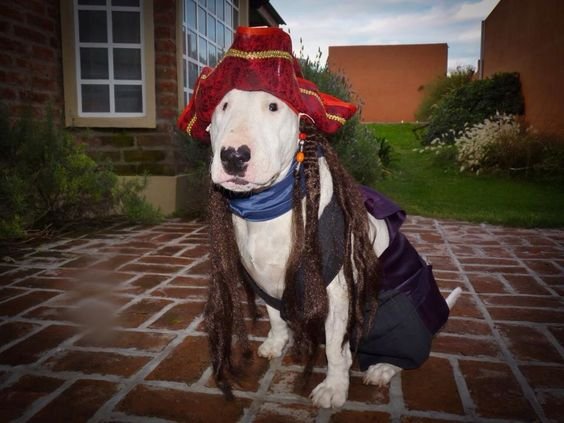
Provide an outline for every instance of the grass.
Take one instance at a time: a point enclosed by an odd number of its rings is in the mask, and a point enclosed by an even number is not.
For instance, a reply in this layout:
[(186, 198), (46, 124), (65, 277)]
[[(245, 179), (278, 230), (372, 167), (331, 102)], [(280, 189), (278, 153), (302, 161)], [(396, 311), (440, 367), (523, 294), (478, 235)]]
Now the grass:
[(442, 168), (433, 163), (433, 155), (428, 153), (424, 154), (412, 151), (420, 146), (412, 131), (413, 124), (379, 124), (372, 125), (378, 136), (387, 137), (394, 149), (390, 176), (374, 184), (375, 188), (399, 204), (410, 214), (432, 217), (523, 227), (564, 227), (564, 189), (561, 184), (529, 181), (498, 176), (479, 176), (460, 174), (454, 167)]

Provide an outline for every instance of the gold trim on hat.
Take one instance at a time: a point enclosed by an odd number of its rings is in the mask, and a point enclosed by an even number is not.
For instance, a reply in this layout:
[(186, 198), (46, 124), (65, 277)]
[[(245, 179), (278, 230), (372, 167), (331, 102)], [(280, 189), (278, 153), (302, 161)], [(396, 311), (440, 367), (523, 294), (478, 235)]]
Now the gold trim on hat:
[(189, 122), (186, 128), (186, 131), (189, 136), (192, 136), (191, 131), (196, 122), (197, 118), (197, 117), (195, 114)]
[(277, 50), (256, 51), (248, 52), (234, 49), (230, 49), (225, 53), (224, 57), (233, 57), (246, 59), (251, 60), (262, 59), (279, 58), (288, 60), (293, 61), (293, 57), (291, 53), (285, 51)]
[(343, 125), (346, 123), (346, 119), (343, 118), (339, 116), (327, 113), (326, 114), (326, 115), (328, 119), (336, 121), (342, 125)]
[[(319, 95), (315, 91), (306, 89), (304, 88), (300, 88), (300, 92), (307, 95), (314, 96), (321, 104), (325, 109), (325, 107)], [(336, 121), (342, 125), (346, 124), (346, 119), (343, 118), (339, 116), (327, 113), (325, 113), (326, 117), (330, 120)]]

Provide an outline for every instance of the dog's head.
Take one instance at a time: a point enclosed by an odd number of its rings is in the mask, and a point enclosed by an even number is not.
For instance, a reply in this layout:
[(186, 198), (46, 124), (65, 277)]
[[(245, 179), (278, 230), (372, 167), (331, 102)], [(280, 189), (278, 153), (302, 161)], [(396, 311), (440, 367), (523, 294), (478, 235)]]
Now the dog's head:
[(243, 192), (257, 191), (267, 188), (285, 176), (291, 166), (297, 147), (299, 127), (299, 116), (284, 101), (264, 91), (244, 91), (232, 88), (222, 99), (215, 108), (209, 129), (213, 154), (211, 169), (212, 181), (230, 191)]

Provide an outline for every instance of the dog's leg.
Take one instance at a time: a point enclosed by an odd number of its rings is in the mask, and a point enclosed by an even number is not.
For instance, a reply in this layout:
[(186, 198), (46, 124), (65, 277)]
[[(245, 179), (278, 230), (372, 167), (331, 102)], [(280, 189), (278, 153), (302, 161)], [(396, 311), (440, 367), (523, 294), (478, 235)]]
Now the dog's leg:
[(265, 341), (258, 347), (258, 356), (271, 359), (282, 356), (282, 351), (289, 339), (288, 328), (286, 322), (282, 319), (278, 310), (267, 305), (267, 311), (269, 316), (271, 328)]
[(370, 366), (366, 371), (363, 378), (363, 382), (366, 384), (377, 385), (375, 386), (385, 387), (395, 375), (401, 372), (402, 368), (391, 364), (385, 363), (379, 363)]
[(342, 272), (332, 282), (327, 289), (329, 300), (329, 311), (325, 326), (326, 340), (326, 354), (328, 363), (326, 379), (312, 391), (311, 397), (315, 405), (326, 408), (335, 407), (341, 407), (347, 399), (349, 384), (349, 370), (352, 363), (351, 353), (348, 341), (343, 344), (343, 340), (346, 330), (348, 311), (348, 293)]

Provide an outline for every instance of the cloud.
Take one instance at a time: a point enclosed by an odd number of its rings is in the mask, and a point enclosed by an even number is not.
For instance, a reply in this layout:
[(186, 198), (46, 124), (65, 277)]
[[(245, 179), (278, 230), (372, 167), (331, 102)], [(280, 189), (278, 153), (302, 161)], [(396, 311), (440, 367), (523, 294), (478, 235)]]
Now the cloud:
[(348, 2), (332, 0), (315, 0), (307, 1), (307, 8), (303, 0), (271, 0), (271, 2), (288, 24), (287, 28), (291, 31), (295, 49), (299, 49), (299, 39), (303, 40), (304, 54), (314, 57), (319, 47), (323, 54), (323, 61), (327, 56), (328, 46), (335, 45), (410, 44), (433, 43), (449, 43), (449, 63), (459, 63), (463, 60), (468, 60), (468, 64), (475, 65), (479, 57), (481, 22), (493, 9), (499, 0), (356, 0)]

